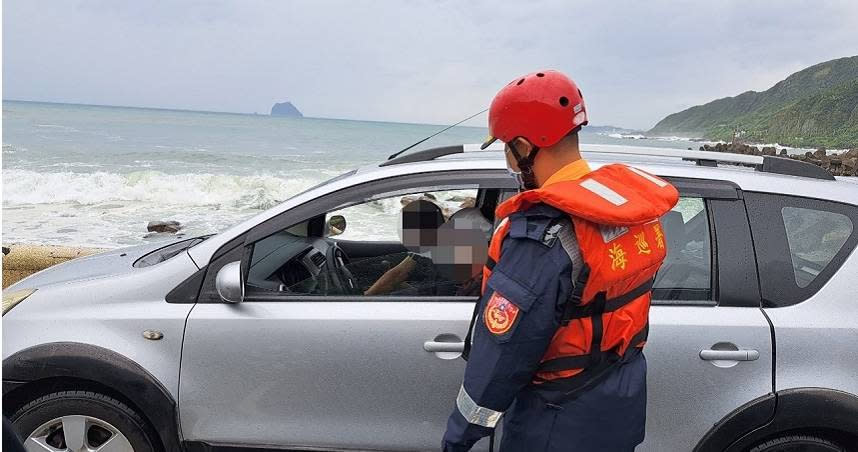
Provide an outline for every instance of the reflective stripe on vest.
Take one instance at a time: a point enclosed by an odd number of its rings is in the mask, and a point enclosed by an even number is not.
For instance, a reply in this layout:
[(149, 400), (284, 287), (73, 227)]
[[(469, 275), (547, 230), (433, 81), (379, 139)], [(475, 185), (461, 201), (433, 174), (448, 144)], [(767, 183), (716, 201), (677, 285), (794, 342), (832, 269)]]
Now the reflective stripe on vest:
[(461, 385), (456, 401), (457, 407), (460, 413), (468, 423), (490, 428), (494, 428), (504, 413), (499, 411), (492, 410), (488, 408), (477, 405), (476, 403), (465, 390), (464, 385)]

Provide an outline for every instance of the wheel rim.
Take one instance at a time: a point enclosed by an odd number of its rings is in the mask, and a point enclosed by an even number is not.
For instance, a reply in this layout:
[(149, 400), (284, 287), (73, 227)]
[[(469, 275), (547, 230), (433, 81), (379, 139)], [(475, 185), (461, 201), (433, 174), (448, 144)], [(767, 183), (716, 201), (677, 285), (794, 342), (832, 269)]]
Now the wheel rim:
[(107, 422), (97, 418), (81, 415), (70, 415), (54, 419), (43, 424), (30, 433), (24, 445), (28, 452), (57, 452), (61, 451), (78, 452), (124, 452), (133, 451), (131, 444), (123, 433)]

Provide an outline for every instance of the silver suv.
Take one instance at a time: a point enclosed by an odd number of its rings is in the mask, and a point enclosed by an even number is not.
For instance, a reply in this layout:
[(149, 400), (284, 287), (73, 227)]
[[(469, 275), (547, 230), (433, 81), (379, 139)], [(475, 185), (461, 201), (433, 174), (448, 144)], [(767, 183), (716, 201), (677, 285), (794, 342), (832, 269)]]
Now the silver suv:
[[(432, 199), (454, 216), (463, 207), (495, 223), (494, 207), (515, 191), (500, 152), (475, 152), (472, 145), (423, 150), (347, 173), (308, 190), (217, 235), (116, 250), (70, 261), (30, 276), (4, 291), (3, 342), (3, 408), (32, 450), (111, 450), (222, 451), (241, 448), (308, 450), (437, 450), (463, 376), (462, 346), (476, 297), (457, 290), (439, 290), (430, 278), (381, 295), (363, 295), (366, 288), (407, 255), (397, 236), (398, 209), (408, 197)], [(837, 179), (811, 164), (780, 158), (647, 148), (585, 146), (584, 154), (594, 168), (620, 160), (670, 180), (681, 192), (680, 204), (662, 219), (669, 255), (655, 283), (649, 342), (648, 413), (645, 451), (692, 450), (848, 450), (858, 444), (858, 258), (858, 184)]]

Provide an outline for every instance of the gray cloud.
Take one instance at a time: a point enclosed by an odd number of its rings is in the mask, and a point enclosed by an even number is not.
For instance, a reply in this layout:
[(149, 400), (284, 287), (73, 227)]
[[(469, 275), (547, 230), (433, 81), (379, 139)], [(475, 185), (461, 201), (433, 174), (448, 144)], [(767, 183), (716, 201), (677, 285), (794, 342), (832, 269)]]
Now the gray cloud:
[(94, 0), (61, 2), (6, 0), (3, 13), (3, 81), (5, 98), (266, 113), (273, 102), (290, 99), (309, 116), (439, 123), (452, 122), (486, 106), (497, 89), (519, 74), (548, 67), (563, 70), (580, 82), (594, 123), (648, 128), (665, 115), (688, 106), (751, 89), (762, 90), (794, 71), (824, 60), (858, 54), (858, 1), (699, 1), (543, 1), (539, 2), (453, 1), (230, 1), (120, 1)]

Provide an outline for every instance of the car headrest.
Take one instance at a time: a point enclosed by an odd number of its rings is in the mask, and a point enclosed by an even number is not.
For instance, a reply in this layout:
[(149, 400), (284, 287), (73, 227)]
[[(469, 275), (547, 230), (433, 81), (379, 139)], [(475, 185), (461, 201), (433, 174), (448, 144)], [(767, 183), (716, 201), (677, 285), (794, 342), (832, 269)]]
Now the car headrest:
[(677, 211), (670, 211), (662, 217), (661, 221), (664, 228), (664, 234), (667, 241), (668, 250), (675, 249), (673, 250), (678, 251), (685, 247), (686, 241), (685, 224), (681, 213)]
[(486, 242), (490, 241), (492, 234), (492, 224), (482, 213), (479, 208), (473, 207), (461, 209), (450, 216), (446, 223), (441, 226), (442, 229), (468, 229), (481, 231), (486, 236)]

